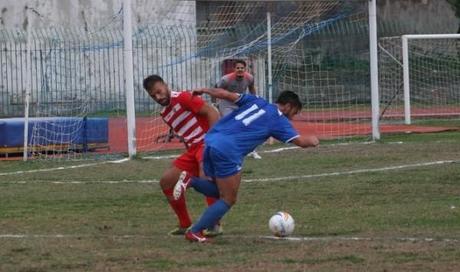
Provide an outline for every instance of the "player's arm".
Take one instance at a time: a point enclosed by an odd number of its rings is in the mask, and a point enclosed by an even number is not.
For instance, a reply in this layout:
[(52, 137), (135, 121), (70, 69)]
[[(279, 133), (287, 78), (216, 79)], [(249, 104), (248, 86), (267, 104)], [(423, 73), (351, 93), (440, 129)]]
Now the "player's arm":
[(212, 127), (219, 119), (220, 115), (218, 111), (212, 106), (206, 103), (200, 108), (200, 110), (196, 113), (199, 115), (204, 116), (207, 118), (209, 125), (209, 127)]
[(207, 118), (210, 128), (216, 123), (220, 116), (217, 110), (212, 106), (206, 103), (201, 97), (192, 95), (190, 92), (182, 92), (177, 99), (182, 106), (186, 109), (189, 110), (195, 114), (202, 116)]
[(240, 97), (239, 93), (230, 92), (224, 89), (220, 88), (204, 88), (200, 89), (193, 90), (193, 95), (198, 95), (207, 94), (214, 98), (217, 98), (226, 100), (235, 103)]
[(253, 85), (249, 85), (248, 90), (249, 88), (249, 92), (253, 95), (256, 95), (256, 90), (254, 85), (252, 84)]
[(254, 79), (252, 76), (251, 82), (248, 87), (249, 93), (253, 95), (257, 95), (256, 92), (255, 86), (254, 83)]
[(319, 145), (319, 141), (317, 137), (313, 135), (309, 135), (307, 136), (300, 136), (292, 140), (291, 143), (292, 143), (300, 147), (305, 148), (310, 147), (314, 147)]
[(304, 135), (300, 135), (285, 116), (283, 116), (280, 111), (277, 118), (272, 118), (272, 124), (270, 124), (271, 132), (271, 136), (280, 141), (286, 143), (291, 143), (303, 148), (314, 147), (318, 145), (319, 141), (317, 137), (311, 134)]
[[(219, 81), (216, 85), (215, 83), (214, 88), (225, 88), (221, 85), (223, 85), (223, 80)], [(213, 97), (211, 97), (211, 103), (213, 103), (215, 105), (217, 102), (217, 98)]]

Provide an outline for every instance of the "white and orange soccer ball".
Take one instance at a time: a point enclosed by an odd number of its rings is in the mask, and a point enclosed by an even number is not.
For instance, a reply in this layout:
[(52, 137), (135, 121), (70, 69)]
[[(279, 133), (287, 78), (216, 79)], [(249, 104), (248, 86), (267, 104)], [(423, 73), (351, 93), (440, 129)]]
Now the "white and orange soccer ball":
[(290, 214), (286, 212), (280, 211), (275, 214), (270, 218), (269, 223), (269, 227), (272, 233), (276, 236), (281, 237), (285, 237), (291, 235), (293, 232), (295, 227), (295, 223), (293, 218)]

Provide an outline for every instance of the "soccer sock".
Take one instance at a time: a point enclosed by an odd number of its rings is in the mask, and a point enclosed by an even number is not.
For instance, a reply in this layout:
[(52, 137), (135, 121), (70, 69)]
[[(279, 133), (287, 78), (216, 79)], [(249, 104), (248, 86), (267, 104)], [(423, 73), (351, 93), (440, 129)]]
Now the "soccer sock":
[[(219, 200), (218, 198), (208, 197), (206, 197), (206, 202), (208, 207), (212, 205)], [(220, 225), (220, 221), (219, 221), (215, 223), (217, 224), (215, 225)]]
[(220, 199), (217, 201), (212, 205), (208, 207), (202, 215), (198, 222), (194, 225), (192, 226), (191, 231), (195, 233), (212, 227), (228, 212), (231, 207), (224, 201)]
[(190, 186), (194, 188), (196, 191), (201, 193), (208, 197), (212, 197), (218, 199), (220, 195), (219, 192), (218, 188), (216, 184), (206, 179), (202, 178), (195, 177), (191, 177), (191, 179)]
[(183, 194), (178, 200), (174, 200), (173, 197), (173, 189), (164, 189), (163, 192), (166, 197), (171, 207), (177, 216), (177, 217), (179, 221), (179, 226), (182, 228), (187, 228), (191, 225), (191, 221), (187, 208), (185, 200), (185, 195)]

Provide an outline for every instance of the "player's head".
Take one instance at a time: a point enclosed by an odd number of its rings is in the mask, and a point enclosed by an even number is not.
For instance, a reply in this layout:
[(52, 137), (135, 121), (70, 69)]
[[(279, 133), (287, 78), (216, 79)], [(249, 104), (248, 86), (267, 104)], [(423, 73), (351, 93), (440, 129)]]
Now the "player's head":
[(152, 98), (153, 99), (159, 104), (163, 106), (165, 106), (169, 105), (170, 101), (170, 93), (167, 85), (161, 77), (157, 75), (151, 75), (147, 77), (146, 77), (143, 82), (143, 86), (144, 88)]
[(291, 119), (302, 110), (302, 104), (297, 94), (291, 91), (284, 91), (279, 94), (279, 95), (276, 102), (278, 105), (279, 110), (289, 119)]
[(234, 63), (234, 72), (235, 72), (237, 76), (243, 76), (246, 70), (246, 66), (247, 66), (246, 62), (242, 60), (236, 60)]

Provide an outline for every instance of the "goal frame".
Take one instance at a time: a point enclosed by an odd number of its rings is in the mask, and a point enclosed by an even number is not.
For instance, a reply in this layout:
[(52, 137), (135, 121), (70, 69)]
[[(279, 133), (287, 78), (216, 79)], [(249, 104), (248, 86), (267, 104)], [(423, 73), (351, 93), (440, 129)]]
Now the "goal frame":
[(408, 125), (412, 123), (411, 118), (411, 113), (410, 90), (410, 71), (409, 66), (410, 62), (409, 57), (409, 40), (419, 40), (424, 39), (428, 40), (433, 39), (460, 39), (460, 34), (409, 34), (401, 36), (402, 44), (403, 66), (403, 73), (404, 107), (404, 122)]
[[(135, 158), (137, 154), (136, 123), (135, 119), (134, 90), (133, 61), (133, 44), (132, 46), (133, 33), (132, 12), (133, 0), (122, 0), (123, 12), (123, 53), (125, 65), (124, 78), (124, 83), (126, 99), (127, 138), (128, 154), (129, 158)], [(379, 109), (378, 62), (377, 31), (377, 9), (376, 0), (367, 0), (368, 4), (369, 47), (370, 73), (371, 118), (372, 140), (380, 140), (379, 113)], [(268, 67), (268, 81), (269, 99), (272, 103), (272, 82), (271, 47), (272, 43), (271, 36), (271, 16), (269, 11), (267, 14), (267, 45)], [(27, 82), (27, 89), (24, 115), (26, 122), (24, 129), (24, 143), (23, 160), (26, 161), (29, 155), (28, 145), (29, 141), (28, 136), (28, 127), (27, 122), (29, 115), (29, 105), (28, 101), (31, 92), (31, 88)], [(31, 45), (30, 36), (27, 43), (28, 51), (27, 55), (30, 59), (31, 53), (30, 47)], [(29, 11), (26, 17), (31, 21), (34, 15)], [(29, 27), (26, 29), (30, 32), (33, 27)], [(32, 75), (28, 74), (28, 82)], [(308, 0), (293, 0), (296, 1), (310, 1)], [(267, 2), (280, 0), (266, 0)], [(27, 62), (28, 66), (31, 62), (29, 59)], [(326, 0), (313, 0), (316, 1), (328, 1)], [(30, 73), (31, 69), (27, 68)], [(366, 0), (358, 0), (364, 2)]]

